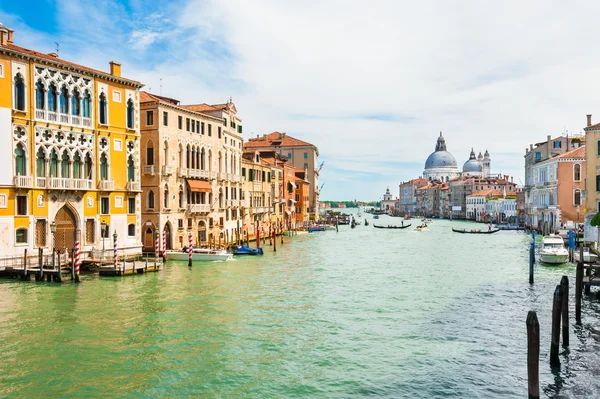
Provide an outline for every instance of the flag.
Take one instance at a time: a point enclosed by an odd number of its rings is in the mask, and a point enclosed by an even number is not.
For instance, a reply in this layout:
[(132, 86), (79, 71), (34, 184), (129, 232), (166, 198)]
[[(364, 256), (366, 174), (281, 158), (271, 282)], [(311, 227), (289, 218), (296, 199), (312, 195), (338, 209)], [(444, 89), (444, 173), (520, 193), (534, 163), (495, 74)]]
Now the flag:
[(324, 165), (324, 160), (320, 165), (318, 171), (320, 172)]

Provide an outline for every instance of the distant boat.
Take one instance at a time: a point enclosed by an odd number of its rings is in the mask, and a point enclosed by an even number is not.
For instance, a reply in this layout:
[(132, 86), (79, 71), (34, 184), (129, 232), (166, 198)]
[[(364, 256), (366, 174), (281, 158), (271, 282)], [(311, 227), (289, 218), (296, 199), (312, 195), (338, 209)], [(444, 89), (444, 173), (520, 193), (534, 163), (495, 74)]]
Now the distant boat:
[(427, 230), (428, 226), (426, 224), (422, 224), (424, 225), (416, 226), (415, 230), (418, 231), (422, 231)]
[(373, 219), (379, 219), (379, 215), (375, 215), (374, 214)]
[(243, 255), (263, 255), (263, 252), (264, 253), (262, 248), (253, 248), (246, 246), (239, 246), (233, 250), (233, 254), (236, 256)]
[(433, 222), (432, 219), (428, 218), (426, 218), (422, 219), (422, 222), (425, 223), (431, 223)]
[[(216, 250), (205, 248), (192, 248), (192, 261), (223, 261), (230, 260), (233, 258), (232, 254), (224, 250)], [(169, 260), (185, 261), (189, 260), (189, 250), (183, 250), (179, 251), (166, 251), (165, 254), (166, 259)]]
[(411, 224), (406, 225), (402, 226), (398, 226), (394, 225), (395, 226), (390, 225), (386, 226), (379, 226), (374, 224), (373, 226), (376, 228), (385, 229), (403, 229), (407, 228), (411, 226)]
[(458, 229), (452, 228), (452, 231), (457, 233), (466, 234), (492, 234), (497, 232), (501, 229), (489, 230), (472, 229), (470, 230), (462, 229)]
[(309, 226), (307, 229), (308, 232), (312, 232), (325, 231), (325, 227), (323, 226)]
[(544, 263), (551, 264), (562, 264), (568, 262), (569, 253), (567, 249), (565, 248), (563, 239), (557, 235), (543, 237), (542, 244), (540, 251), (540, 261)]

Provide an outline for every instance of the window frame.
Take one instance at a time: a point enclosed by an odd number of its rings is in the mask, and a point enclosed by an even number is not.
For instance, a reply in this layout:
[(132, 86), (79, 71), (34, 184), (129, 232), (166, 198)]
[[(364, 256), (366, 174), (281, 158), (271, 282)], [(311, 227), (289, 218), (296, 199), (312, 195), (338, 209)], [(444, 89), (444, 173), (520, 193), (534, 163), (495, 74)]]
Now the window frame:
[[(137, 236), (136, 235), (136, 231), (135, 233), (136, 227), (135, 223), (129, 223), (127, 227), (127, 233), (129, 238)], [(133, 234), (131, 233), (131, 229), (133, 226)]]
[(153, 126), (154, 124), (153, 118), (154, 114), (153, 110), (147, 110), (146, 113), (146, 125), (149, 126)]
[[(28, 213), (29, 203), (28, 205), (29, 200), (28, 195), (16, 195), (15, 198), (15, 216), (26, 216), (30, 213)], [(24, 200), (24, 205), (20, 202)], [(22, 211), (21, 208), (22, 205), (24, 208)]]
[(100, 214), (103, 215), (109, 215), (110, 213), (110, 197), (107, 197), (105, 196), (100, 198)]
[[(127, 200), (128, 206), (128, 214), (135, 214), (136, 212), (136, 197), (128, 197), (128, 202)], [(133, 205), (133, 212), (132, 209), (132, 203)]]
[(163, 111), (163, 126), (168, 126), (169, 113), (167, 111)]
[[(29, 243), (29, 237), (28, 230), (30, 230), (26, 227), (19, 227), (15, 229), (15, 246), (27, 246)], [(24, 237), (24, 241), (19, 241), (19, 232), (23, 232), (25, 233)]]

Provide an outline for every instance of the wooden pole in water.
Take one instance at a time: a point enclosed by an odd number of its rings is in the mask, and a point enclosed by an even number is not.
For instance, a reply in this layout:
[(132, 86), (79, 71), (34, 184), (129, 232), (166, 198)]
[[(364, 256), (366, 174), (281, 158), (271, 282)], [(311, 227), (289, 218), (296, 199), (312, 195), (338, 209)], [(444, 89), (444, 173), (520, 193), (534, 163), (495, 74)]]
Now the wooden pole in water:
[(583, 268), (583, 264), (581, 260), (577, 263), (576, 276), (575, 297), (576, 305), (575, 303), (576, 323), (577, 325), (581, 325), (581, 302), (582, 298), (583, 278), (584, 271)]
[(24, 258), (23, 262), (24, 267), (23, 272), (23, 277), (24, 281), (26, 279), (28, 274), (27, 273), (27, 249), (24, 249)]
[(189, 255), (188, 266), (191, 267), (192, 267), (192, 259), (193, 255), (192, 246), (192, 234), (190, 230), (189, 235)]
[(280, 224), (280, 228), (281, 244), (283, 244), (284, 240), (284, 226), (283, 219)]
[(534, 283), (534, 271), (535, 251), (535, 241), (532, 240), (531, 247), (530, 246), (529, 273), (529, 283), (532, 284)]
[(58, 270), (58, 281), (61, 282), (62, 280), (62, 272), (61, 257), (60, 250), (57, 250), (57, 254), (58, 264), (57, 262)]
[(555, 290), (553, 299), (552, 318), (551, 346), (550, 351), (550, 362), (551, 366), (555, 366), (560, 365), (559, 354), (560, 329), (562, 308), (563, 294), (562, 287), (558, 284)]
[(38, 248), (38, 262), (40, 270), (39, 274), (40, 276), (40, 278), (43, 282), (43, 250), (40, 246), (40, 248)]
[(561, 281), (561, 285), (563, 293), (562, 312), (562, 326), (563, 338), (562, 342), (564, 347), (569, 347), (569, 316), (568, 307), (569, 287), (569, 283), (568, 276), (562, 276)]
[(536, 312), (534, 311), (529, 311), (526, 319), (527, 335), (527, 359), (528, 381), (528, 391), (530, 399), (539, 399), (539, 357), (540, 345), (539, 324)]
[(273, 229), (273, 246), (274, 252), (276, 252), (277, 236), (276, 237), (277, 232), (277, 228), (276, 225)]
[(269, 225), (269, 245), (272, 246), (272, 222), (270, 222)]
[(71, 249), (71, 274), (72, 280), (75, 280), (75, 248)]

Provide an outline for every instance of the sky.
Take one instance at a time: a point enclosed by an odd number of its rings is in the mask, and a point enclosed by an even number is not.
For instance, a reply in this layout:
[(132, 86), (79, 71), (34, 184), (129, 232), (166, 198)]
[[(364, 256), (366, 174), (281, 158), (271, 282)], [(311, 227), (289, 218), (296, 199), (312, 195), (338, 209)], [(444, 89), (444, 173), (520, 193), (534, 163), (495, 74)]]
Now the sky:
[(54, 52), (57, 42), (61, 58), (106, 71), (112, 59), (122, 63), (122, 76), (143, 82), (147, 91), (179, 99), (183, 103), (224, 103), (231, 97), (243, 121), (244, 138), (279, 131), (317, 145), (323, 165), (320, 177), (323, 200), (378, 200), (388, 186), (397, 197), (399, 183), (420, 176), (441, 130), (460, 169), (474, 147), (476, 152), (490, 150), (492, 172), (512, 175), (517, 183), (523, 182), (525, 148), (550, 136), (581, 134), (589, 113), (594, 123), (600, 122), (598, 65), (596, 17), (600, 11), (600, 1), (464, 1), (244, 0), (115, 1), (111, 0), (0, 0), (0, 22), (15, 30), (15, 44), (43, 52)]

